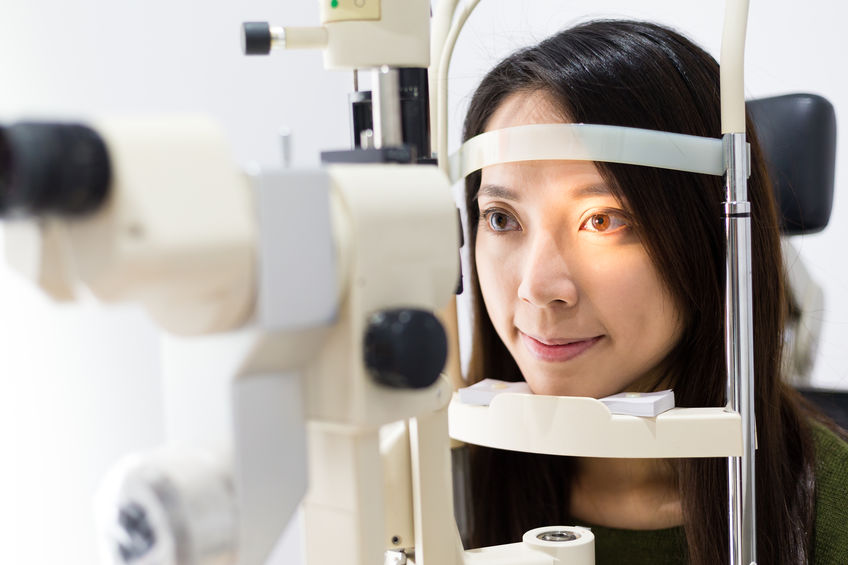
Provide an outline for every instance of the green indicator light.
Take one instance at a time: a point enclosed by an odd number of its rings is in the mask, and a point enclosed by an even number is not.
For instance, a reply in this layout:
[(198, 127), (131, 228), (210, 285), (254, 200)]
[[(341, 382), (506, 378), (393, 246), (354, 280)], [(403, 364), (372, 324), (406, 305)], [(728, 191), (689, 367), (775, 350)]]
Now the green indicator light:
[(335, 9), (336, 8), (337, 8), (339, 4), (338, 0), (331, 0), (331, 8)]

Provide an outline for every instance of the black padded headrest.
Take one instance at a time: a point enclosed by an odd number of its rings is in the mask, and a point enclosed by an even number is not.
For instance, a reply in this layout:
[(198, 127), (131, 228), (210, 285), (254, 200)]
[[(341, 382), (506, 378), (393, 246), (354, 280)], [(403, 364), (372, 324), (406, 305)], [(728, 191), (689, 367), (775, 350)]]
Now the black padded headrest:
[(826, 227), (831, 213), (833, 197), (836, 141), (836, 125), (834, 108), (824, 97), (811, 94), (791, 94), (748, 101), (747, 108), (763, 150), (767, 167), (773, 183), (782, 221), (781, 232), (789, 235), (818, 232)]

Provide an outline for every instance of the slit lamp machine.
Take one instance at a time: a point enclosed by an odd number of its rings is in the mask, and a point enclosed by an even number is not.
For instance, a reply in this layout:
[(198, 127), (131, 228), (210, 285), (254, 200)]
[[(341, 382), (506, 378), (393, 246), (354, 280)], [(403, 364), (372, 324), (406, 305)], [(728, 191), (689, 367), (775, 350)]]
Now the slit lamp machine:
[[(167, 402), (184, 415), (165, 448), (121, 461), (107, 479), (99, 501), (104, 563), (128, 565), (261, 565), (299, 505), (303, 510), (306, 562), (310, 565), (400, 563), (427, 565), (594, 564), (594, 538), (590, 530), (555, 523), (526, 532), (521, 543), (464, 550), (453, 515), (450, 439), (509, 449), (578, 456), (655, 457), (723, 457), (728, 459), (730, 564), (755, 563), (754, 425), (749, 204), (746, 192), (749, 163), (743, 91), (743, 58), (748, 2), (727, 1), (721, 56), (722, 139), (710, 139), (618, 127), (568, 124), (524, 127), (486, 133), (467, 142), (453, 158), (447, 152), (447, 73), (457, 35), (478, 1), (439, 0), (432, 15), (429, 0), (319, 0), (321, 26), (305, 28), (277, 27), (255, 21), (243, 25), (245, 54), (267, 54), (274, 49), (321, 49), (326, 69), (371, 72), (371, 92), (352, 95), (354, 149), (324, 152), (321, 168), (240, 171), (233, 162), (220, 129), (206, 118), (106, 120), (85, 124), (19, 122), (0, 129), (0, 214), (4, 215), (8, 261), (52, 297), (66, 301), (87, 293), (104, 302), (135, 301), (167, 332), (164, 374)], [(727, 407), (671, 410), (648, 425), (639, 416), (614, 416), (596, 399), (503, 394), (485, 408), (452, 402), (454, 387), (441, 371), (454, 372), (451, 302), (458, 283), (461, 236), (451, 183), (490, 163), (527, 159), (583, 159), (650, 165), (726, 177), (727, 282)], [(590, 437), (539, 433), (543, 414), (552, 430), (592, 421)]]

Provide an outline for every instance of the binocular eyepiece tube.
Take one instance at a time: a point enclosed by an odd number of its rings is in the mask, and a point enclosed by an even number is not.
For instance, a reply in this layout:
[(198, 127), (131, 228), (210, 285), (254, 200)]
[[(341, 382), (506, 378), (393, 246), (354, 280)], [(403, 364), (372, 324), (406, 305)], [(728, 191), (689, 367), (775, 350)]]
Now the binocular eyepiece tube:
[(111, 180), (111, 165), (106, 144), (97, 132), (84, 125), (58, 123), (21, 122), (8, 126), (0, 126), (0, 217), (15, 217), (41, 215), (50, 213), (69, 216), (83, 215), (98, 209), (106, 198)]

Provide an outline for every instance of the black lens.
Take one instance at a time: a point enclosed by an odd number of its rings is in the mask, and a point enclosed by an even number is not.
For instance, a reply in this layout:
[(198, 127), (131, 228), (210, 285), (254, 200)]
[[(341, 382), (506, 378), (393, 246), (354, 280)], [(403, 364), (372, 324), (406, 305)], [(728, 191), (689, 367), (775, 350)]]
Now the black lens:
[(71, 124), (22, 122), (0, 129), (0, 215), (37, 215), (45, 213), (57, 213), (67, 215), (79, 215), (93, 211), (101, 205), (107, 195), (111, 174), (107, 147), (98, 133), (86, 126)]

